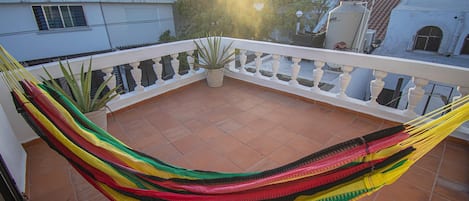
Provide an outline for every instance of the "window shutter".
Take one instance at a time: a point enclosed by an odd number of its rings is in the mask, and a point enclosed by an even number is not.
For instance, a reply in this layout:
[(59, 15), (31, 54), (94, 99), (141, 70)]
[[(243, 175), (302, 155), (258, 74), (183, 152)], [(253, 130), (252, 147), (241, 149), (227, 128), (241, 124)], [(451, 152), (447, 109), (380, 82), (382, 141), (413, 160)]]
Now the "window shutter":
[(39, 30), (48, 30), (48, 28), (46, 20), (41, 6), (34, 6), (32, 7), (35, 17)]

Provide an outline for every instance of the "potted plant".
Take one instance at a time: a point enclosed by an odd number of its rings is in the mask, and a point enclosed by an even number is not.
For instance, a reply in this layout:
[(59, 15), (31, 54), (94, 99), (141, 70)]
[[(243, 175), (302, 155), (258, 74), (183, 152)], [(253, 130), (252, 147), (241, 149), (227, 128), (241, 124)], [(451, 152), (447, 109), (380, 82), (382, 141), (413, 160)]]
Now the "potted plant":
[(104, 93), (105, 90), (108, 83), (114, 76), (109, 77), (97, 87), (95, 94), (92, 94), (91, 88), (92, 84), (92, 62), (90, 58), (88, 69), (84, 72), (84, 64), (81, 65), (81, 69), (79, 75), (79, 80), (75, 77), (70, 65), (67, 61), (67, 68), (59, 60), (59, 66), (66, 82), (70, 90), (70, 94), (66, 92), (62, 87), (44, 67), (44, 69), (49, 79), (42, 78), (46, 85), (60, 92), (68, 99), (86, 116), (97, 125), (106, 130), (107, 130), (107, 125), (106, 104), (118, 95), (116, 91), (120, 88), (117, 86)]
[(229, 45), (222, 47), (221, 42), (221, 36), (212, 36), (208, 35), (205, 42), (200, 39), (194, 42), (196, 46), (199, 57), (198, 63), (194, 63), (194, 66), (207, 69), (207, 76), (206, 78), (208, 86), (213, 87), (221, 87), (223, 84), (223, 72), (225, 65), (233, 61), (235, 59), (231, 57), (234, 55), (234, 51), (231, 51), (232, 41)]

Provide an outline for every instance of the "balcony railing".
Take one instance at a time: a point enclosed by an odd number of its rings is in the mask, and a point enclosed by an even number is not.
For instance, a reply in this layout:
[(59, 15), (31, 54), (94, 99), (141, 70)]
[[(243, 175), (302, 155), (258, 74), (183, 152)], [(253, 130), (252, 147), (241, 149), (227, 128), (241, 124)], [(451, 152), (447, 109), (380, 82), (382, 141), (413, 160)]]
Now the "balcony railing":
[[(367, 114), (392, 121), (405, 122), (413, 118), (417, 115), (416, 111), (422, 108), (427, 102), (425, 88), (429, 83), (436, 83), (458, 88), (455, 97), (468, 93), (469, 85), (469, 69), (454, 66), (395, 58), (311, 48), (256, 41), (228, 38), (223, 38), (223, 43), (233, 42), (233, 51), (236, 51), (236, 62), (232, 62), (225, 70), (225, 75), (230, 77), (328, 104)], [(127, 107), (133, 104), (205, 78), (204, 69), (193, 69), (195, 47), (192, 40), (182, 41), (100, 54), (92, 56), (93, 70), (105, 72), (105, 77), (115, 74), (114, 70), (116, 66), (128, 65), (132, 66), (130, 79), (135, 80), (135, 88), (111, 101), (108, 106), (114, 111)], [(391, 74), (410, 77), (411, 81), (404, 87), (398, 108), (384, 106), (377, 103), (377, 98), (385, 86), (384, 79)], [(56, 78), (61, 77), (58, 61), (38, 66), (34, 66), (27, 68), (36, 76), (44, 76), (43, 66)], [(154, 61), (151, 69), (157, 78), (155, 82), (142, 85), (142, 63), (149, 60)], [(12, 113), (13, 107), (8, 99), (0, 98), (3, 106), (7, 105), (9, 117), (14, 129), (22, 129), (22, 121), (15, 121), (20, 118)], [(162, 57), (171, 57), (170, 65), (174, 74), (170, 79), (164, 79)], [(79, 68), (83, 63), (88, 64), (90, 57), (83, 57), (69, 60), (70, 65), (74, 68)], [(462, 138), (469, 139), (468, 131), (464, 128), (454, 135)], [(185, 74), (180, 74), (180, 67), (182, 62), (190, 64)], [(18, 137), (20, 141), (27, 141), (35, 137), (32, 133)], [(109, 87), (114, 87), (119, 80), (118, 77), (109, 83)], [(356, 97), (356, 91), (367, 96)], [(331, 66), (336, 70), (328, 70)], [(329, 87), (322, 87), (325, 83)]]

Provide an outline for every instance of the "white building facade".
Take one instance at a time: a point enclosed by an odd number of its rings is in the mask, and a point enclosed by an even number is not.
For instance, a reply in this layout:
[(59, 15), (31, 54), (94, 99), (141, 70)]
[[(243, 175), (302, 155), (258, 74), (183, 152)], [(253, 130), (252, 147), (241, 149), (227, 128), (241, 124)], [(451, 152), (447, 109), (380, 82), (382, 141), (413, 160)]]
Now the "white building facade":
[(469, 1), (465, 0), (403, 0), (392, 12), (386, 35), (382, 45), (376, 52), (376, 54), (408, 58), (469, 67)]
[[(402, 0), (392, 12), (384, 41), (379, 48), (374, 51), (373, 54), (407, 59), (411, 59), (457, 66), (469, 68), (469, 1), (465, 0)], [(431, 82), (425, 85), (425, 97), (428, 101), (419, 104), (417, 110), (420, 114), (425, 113), (443, 105), (450, 101), (453, 96), (457, 96), (456, 87), (435, 82)], [(404, 94), (414, 86), (411, 81), (411, 77), (407, 76), (392, 74), (388, 74), (385, 80), (385, 91), (388, 92), (388, 97), (394, 91), (400, 100), (397, 106), (402, 109), (407, 107), (407, 97), (398, 94)], [(401, 77), (402, 83), (399, 88), (398, 81)]]
[(129, 0), (100, 0), (33, 0), (29, 1), (17, 0), (0, 1), (0, 44), (6, 48), (12, 55), (20, 61), (24, 61), (90, 52), (103, 51), (128, 46), (132, 46), (157, 43), (162, 33), (168, 30), (172, 33), (175, 33), (172, 5), (176, 0), (145, 0), (141, 1)]

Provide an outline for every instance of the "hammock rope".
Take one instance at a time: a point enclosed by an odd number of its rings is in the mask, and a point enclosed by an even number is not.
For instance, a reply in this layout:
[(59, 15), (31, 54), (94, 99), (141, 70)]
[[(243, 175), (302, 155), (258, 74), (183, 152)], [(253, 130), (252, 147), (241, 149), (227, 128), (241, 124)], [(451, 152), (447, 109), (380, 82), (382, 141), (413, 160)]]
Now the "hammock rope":
[(65, 158), (87, 181), (111, 200), (293, 200), (354, 200), (370, 194), (395, 181), (415, 163), (462, 124), (469, 119), (469, 96), (463, 97), (454, 101), (450, 104), (399, 126), (389, 128), (349, 140), (311, 154), (291, 163), (272, 169), (260, 172), (228, 173), (186, 169), (171, 165), (133, 149), (90, 121), (63, 95), (39, 81), (0, 46), (0, 62), (1, 77), (8, 86), (17, 110), (38, 135), (53, 149)]

